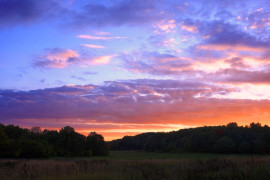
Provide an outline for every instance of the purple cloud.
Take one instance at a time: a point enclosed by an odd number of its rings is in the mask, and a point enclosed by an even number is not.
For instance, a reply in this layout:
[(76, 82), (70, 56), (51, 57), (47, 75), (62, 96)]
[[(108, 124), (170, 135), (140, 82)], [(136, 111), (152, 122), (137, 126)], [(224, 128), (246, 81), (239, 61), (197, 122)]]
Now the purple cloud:
[(270, 84), (270, 69), (262, 70), (253, 70), (255, 71), (248, 70), (244, 70), (232, 68), (233, 69), (225, 69), (212, 74), (213, 78), (217, 81), (233, 83), (243, 83), (262, 84)]
[(263, 39), (261, 39), (252, 35), (247, 32), (242, 31), (240, 27), (236, 25), (225, 23), (222, 21), (211, 21), (213, 22), (204, 23), (199, 27), (200, 33), (204, 36), (210, 37), (204, 41), (204, 44), (223, 45), (229, 45), (234, 46), (241, 45), (256, 48), (269, 48), (270, 46), (269, 42)]
[(186, 72), (188, 75), (191, 70), (190, 67), (191, 66), (191, 62), (189, 58), (183, 57), (179, 57), (174, 55), (166, 54), (162, 54), (155, 52), (144, 52), (134, 51), (133, 53), (129, 54), (122, 54), (121, 58), (124, 62), (124, 67), (129, 70), (138, 73), (148, 73), (158, 75), (169, 75), (180, 74), (184, 72)]
[(74, 14), (72, 24), (76, 26), (87, 26), (91, 25), (98, 26), (102, 26), (111, 25), (115, 26), (124, 25), (139, 25), (151, 23), (155, 22), (161, 18), (158, 14), (157, 7), (160, 3), (152, 0), (139, 0), (135, 1), (129, 0), (123, 0), (116, 3), (101, 4), (103, 3), (98, 4), (90, 2), (83, 7), (82, 11)]
[[(56, 119), (60, 123), (68, 119), (81, 119), (85, 122), (91, 119), (94, 119), (103, 122), (109, 121), (118, 122), (124, 122), (130, 118), (140, 122), (146, 119), (138, 119), (145, 115), (157, 114), (161, 107), (169, 106), (165, 110), (169, 112), (174, 109), (176, 104), (183, 105), (183, 110), (179, 109), (180, 112), (186, 111), (190, 103), (197, 101), (195, 97), (197, 94), (201, 97), (208, 97), (214, 94), (220, 94), (229, 93), (226, 89), (197, 82), (193, 82), (169, 80), (138, 79), (140, 80), (112, 81), (105, 82), (102, 86), (89, 85), (81, 86), (78, 85), (27, 91), (0, 90), (0, 119), (19, 120), (27, 121), (33, 119), (42, 122), (51, 119)], [(173, 109), (169, 108), (173, 105)]]
[(6, 26), (20, 24), (27, 24), (27, 23), (39, 20), (43, 18), (48, 18), (56, 15), (57, 11), (58, 11), (59, 5), (56, 1), (52, 0), (41, 1), (31, 0), (1, 0), (0, 3), (0, 25)]

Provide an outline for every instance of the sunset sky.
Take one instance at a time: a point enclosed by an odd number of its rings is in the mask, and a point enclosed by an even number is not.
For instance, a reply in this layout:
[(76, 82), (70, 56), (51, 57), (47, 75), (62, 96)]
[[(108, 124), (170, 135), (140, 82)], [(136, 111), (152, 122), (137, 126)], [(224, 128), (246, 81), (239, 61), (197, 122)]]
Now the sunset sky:
[(233, 121), (241, 125), (246, 125), (252, 122), (258, 122), (270, 125), (270, 0), (264, 0), (154, 0), (8, 0), (0, 0), (0, 123), (17, 125), (28, 128), (39, 126), (43, 129), (58, 129), (65, 126), (72, 126), (77, 131), (86, 135), (93, 130), (101, 134), (108, 140), (119, 138), (144, 132), (168, 131), (197, 126), (223, 125)]

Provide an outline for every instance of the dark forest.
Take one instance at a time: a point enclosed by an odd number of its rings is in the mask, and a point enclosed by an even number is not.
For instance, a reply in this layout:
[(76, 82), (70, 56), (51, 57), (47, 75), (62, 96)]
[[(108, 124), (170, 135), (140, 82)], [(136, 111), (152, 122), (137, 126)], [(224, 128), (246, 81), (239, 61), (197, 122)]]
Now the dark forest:
[(218, 126), (202, 127), (186, 129), (182, 129), (178, 131), (169, 132), (167, 133), (163, 132), (155, 133), (145, 133), (134, 136), (126, 136), (121, 139), (112, 141), (110, 143), (111, 150), (141, 150), (153, 152), (176, 152), (180, 153), (183, 152), (206, 153), (223, 153), (230, 154), (228, 153), (269, 154), (270, 152), (270, 129), (267, 125), (263, 126), (259, 123), (252, 123), (248, 126), (238, 126), (237, 123), (230, 123), (225, 126)]
[(21, 128), (19, 126), (9, 125), (5, 126), (0, 123), (0, 157), (9, 158), (44, 158), (60, 156), (61, 157), (88, 156), (101, 156), (108, 155), (109, 151), (107, 145), (104, 140), (103, 136), (92, 131), (87, 137), (74, 131), (74, 128), (67, 126), (63, 128), (59, 131), (49, 130), (46, 129), (42, 131), (39, 127), (34, 127), (30, 130)]

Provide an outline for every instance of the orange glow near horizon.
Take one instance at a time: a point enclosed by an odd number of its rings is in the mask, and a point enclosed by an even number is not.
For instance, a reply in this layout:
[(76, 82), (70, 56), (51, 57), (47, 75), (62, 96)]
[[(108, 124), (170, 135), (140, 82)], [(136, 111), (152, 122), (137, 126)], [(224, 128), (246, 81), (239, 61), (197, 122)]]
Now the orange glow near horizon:
[[(169, 124), (134, 124), (112, 123), (97, 123), (100, 125), (109, 125), (107, 124), (115, 125), (119, 125), (119, 124), (123, 127), (117, 128), (107, 128), (105, 129), (101, 127), (102, 128), (84, 128), (83, 126), (79, 127), (74, 126), (75, 131), (86, 136), (91, 132), (96, 132), (104, 137), (105, 141), (109, 141), (122, 138), (125, 136), (134, 136), (142, 133), (153, 132), (166, 132), (177, 131), (183, 129), (193, 128), (205, 126), (214, 126), (227, 125), (228, 123), (235, 122), (240, 126), (249, 126), (249, 124), (253, 122), (257, 123), (261, 123), (262, 126), (266, 125), (270, 126), (269, 120), (270, 118), (270, 112), (266, 113), (265, 113), (260, 116), (260, 120), (254, 120), (256, 119), (255, 115), (249, 118), (244, 118), (238, 117), (237, 120), (231, 117), (227, 117), (232, 119), (230, 120), (221, 119), (209, 120), (207, 124), (206, 125), (205, 121), (201, 122), (197, 122), (196, 125), (191, 125)], [(59, 131), (62, 127), (60, 128), (45, 127), (41, 127), (42, 130), (46, 129)], [(30, 129), (33, 127), (29, 126), (23, 126), (21, 127)], [(65, 125), (68, 126), (74, 127), (71, 125)], [(223, 122), (221, 123), (218, 122)]]

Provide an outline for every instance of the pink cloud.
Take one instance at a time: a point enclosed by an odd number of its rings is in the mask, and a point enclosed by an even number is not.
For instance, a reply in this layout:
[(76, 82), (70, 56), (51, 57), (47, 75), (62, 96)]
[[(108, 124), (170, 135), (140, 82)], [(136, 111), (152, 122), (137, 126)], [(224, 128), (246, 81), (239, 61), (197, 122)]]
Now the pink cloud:
[(75, 57), (79, 57), (78, 53), (75, 51), (68, 49), (64, 49), (60, 51), (52, 51), (45, 55), (47, 59), (51, 60), (52, 61), (66, 61), (70, 58)]
[(96, 65), (107, 64), (109, 63), (112, 58), (116, 56), (117, 55), (107, 55), (109, 56), (104, 56), (96, 57), (92, 59), (92, 64)]
[(170, 20), (168, 22), (164, 21), (164, 20), (160, 22), (153, 26), (158, 28), (159, 29), (154, 31), (157, 33), (160, 33), (159, 30), (162, 32), (168, 33), (175, 32), (175, 30), (174, 30), (176, 27), (175, 20), (174, 19)]
[(106, 47), (104, 46), (98, 45), (88, 44), (81, 44), (81, 45), (86, 47), (93, 48), (102, 49)]
[(107, 37), (102, 36), (98, 36), (84, 35), (80, 35), (76, 36), (76, 37), (84, 39), (99, 40), (107, 40), (114, 39), (118, 39), (129, 38), (127, 37), (121, 37), (115, 36), (117, 37), (113, 37), (109, 36), (111, 37), (105, 36)]
[(38, 59), (35, 63), (35, 66), (47, 68), (64, 68), (68, 66), (69, 64), (78, 62), (79, 61), (79, 55), (76, 51), (68, 49), (54, 48), (50, 49), (47, 49), (44, 55), (38, 57)]
[[(52, 49), (47, 49), (45, 54), (40, 56), (35, 59), (34, 66), (44, 68), (65, 68), (72, 65), (87, 67), (93, 65), (97, 65), (108, 64), (112, 58), (116, 56), (117, 55), (107, 55), (95, 57), (93, 57), (86, 55), (80, 55), (75, 51), (67, 49), (54, 48)], [(96, 45), (87, 44), (83, 44), (88, 47), (95, 48), (103, 48)]]

